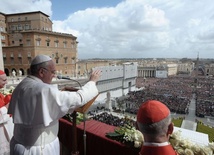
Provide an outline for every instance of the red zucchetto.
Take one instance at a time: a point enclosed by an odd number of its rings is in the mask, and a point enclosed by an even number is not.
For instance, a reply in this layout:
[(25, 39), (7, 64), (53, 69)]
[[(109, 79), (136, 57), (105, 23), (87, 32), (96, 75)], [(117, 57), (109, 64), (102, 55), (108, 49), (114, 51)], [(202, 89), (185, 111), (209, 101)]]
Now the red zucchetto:
[(137, 116), (137, 121), (142, 124), (149, 124), (156, 123), (164, 119), (168, 116), (170, 115), (170, 111), (167, 106), (159, 101), (155, 100), (149, 100), (147, 101), (141, 105), (138, 111)]
[(0, 70), (0, 75), (4, 75), (6, 73), (4, 71)]

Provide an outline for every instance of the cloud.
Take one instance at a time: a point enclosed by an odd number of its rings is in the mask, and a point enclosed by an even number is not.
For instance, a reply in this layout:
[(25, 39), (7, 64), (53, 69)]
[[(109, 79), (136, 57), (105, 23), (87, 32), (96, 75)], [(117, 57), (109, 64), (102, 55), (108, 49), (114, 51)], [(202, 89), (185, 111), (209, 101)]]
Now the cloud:
[[(55, 30), (59, 31), (63, 30), (65, 32), (72, 32), (76, 31), (75, 34), (77, 35), (79, 43), (79, 54), (78, 54), (80, 58), (92, 58), (99, 57), (105, 58), (138, 57), (143, 57), (143, 53), (148, 52), (157, 48), (164, 48), (167, 46), (169, 38), (167, 30), (168, 28), (169, 22), (162, 10), (153, 7), (149, 5), (144, 5), (140, 3), (134, 3), (130, 2), (123, 2), (114, 7), (94, 9), (95, 8), (88, 9), (71, 14), (68, 19), (62, 22), (57, 21), (53, 21)], [(73, 30), (69, 28), (72, 26)]]
[(52, 15), (51, 5), (51, 0), (14, 0), (16, 1), (8, 0), (4, 0), (4, 3), (2, 0), (1, 3), (0, 8), (1, 12), (9, 14), (12, 13), (26, 12), (37, 11), (41, 11), (46, 14), (50, 16)]
[[(201, 57), (208, 58), (213, 57), (214, 23), (214, 9), (213, 0), (205, 0), (203, 1), (197, 0), (132, 0), (125, 0), (113, 7), (109, 7), (89, 8), (69, 14), (65, 20), (53, 20), (53, 30), (60, 32), (70, 33), (77, 37), (78, 43), (78, 56), (80, 59), (87, 58), (143, 58), (147, 57), (154, 58), (162, 57), (181, 58), (185, 57), (192, 58), (196, 58), (199, 51)], [(35, 0), (31, 1), (27, 0), (19, 0), (19, 3), (15, 1), (6, 1), (0, 5), (0, 10), (6, 13), (10, 13), (26, 11), (35, 11), (35, 9), (42, 11), (47, 14), (52, 18), (51, 1), (49, 0)], [(58, 11), (64, 11), (62, 10), (54, 10), (56, 15)]]

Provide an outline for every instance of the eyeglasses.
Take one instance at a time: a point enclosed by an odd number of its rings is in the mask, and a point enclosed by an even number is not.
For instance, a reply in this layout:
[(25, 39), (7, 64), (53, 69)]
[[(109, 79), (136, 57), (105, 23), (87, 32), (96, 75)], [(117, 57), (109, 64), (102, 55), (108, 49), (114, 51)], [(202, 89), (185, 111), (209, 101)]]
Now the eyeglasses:
[(43, 67), (41, 67), (47, 71), (51, 72), (52, 74), (56, 75), (56, 71), (54, 70), (50, 70), (46, 68)]
[(4, 81), (5, 82), (8, 80), (6, 79), (0, 78), (0, 80)]

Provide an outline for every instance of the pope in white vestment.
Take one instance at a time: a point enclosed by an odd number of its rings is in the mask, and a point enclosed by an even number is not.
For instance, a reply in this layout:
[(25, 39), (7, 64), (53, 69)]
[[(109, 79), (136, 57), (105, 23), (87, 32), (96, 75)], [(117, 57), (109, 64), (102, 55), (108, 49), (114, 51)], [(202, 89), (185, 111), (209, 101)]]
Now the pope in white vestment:
[(62, 91), (58, 89), (57, 85), (53, 85), (45, 83), (39, 78), (35, 76), (30, 75), (23, 79), (15, 89), (13, 93), (9, 107), (8, 112), (12, 114), (14, 123), (14, 135), (10, 143), (10, 149), (11, 155), (41, 155), (39, 154), (48, 155), (60, 155), (59, 145), (59, 141), (57, 136), (58, 132), (58, 120), (66, 114), (71, 113), (77, 108), (85, 104), (86, 103), (98, 94), (98, 89), (97, 89), (95, 81), (90, 81), (84, 85), (81, 89), (76, 92)]

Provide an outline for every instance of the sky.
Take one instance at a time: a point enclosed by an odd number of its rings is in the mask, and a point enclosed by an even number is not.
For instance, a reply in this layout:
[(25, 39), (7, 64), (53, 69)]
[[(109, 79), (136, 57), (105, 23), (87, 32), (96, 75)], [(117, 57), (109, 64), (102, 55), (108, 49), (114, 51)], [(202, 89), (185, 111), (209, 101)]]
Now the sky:
[(35, 11), (41, 11), (50, 16), (53, 23), (53, 31), (65, 33), (69, 33), (77, 37), (78, 45), (78, 59), (104, 58), (195, 58), (199, 55), (200, 58), (214, 58), (214, 5), (213, 0), (128, 0), (45, 0), (18, 0), (14, 1), (0, 0), (0, 11), (7, 14), (12, 13)]

